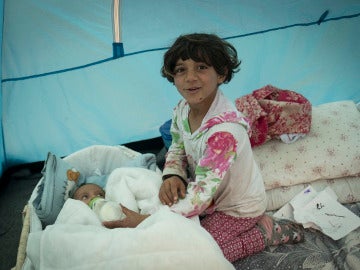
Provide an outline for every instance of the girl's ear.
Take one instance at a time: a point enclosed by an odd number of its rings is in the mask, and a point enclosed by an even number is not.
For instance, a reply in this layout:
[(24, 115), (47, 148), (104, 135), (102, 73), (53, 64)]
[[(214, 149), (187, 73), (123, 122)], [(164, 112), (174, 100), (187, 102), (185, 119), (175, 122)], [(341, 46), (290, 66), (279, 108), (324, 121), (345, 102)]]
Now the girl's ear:
[(223, 75), (219, 75), (218, 78), (217, 82), (218, 84), (219, 85), (220, 85), (224, 82), (225, 76)]
[(227, 76), (227, 70), (226, 68), (225, 73), (224, 75), (218, 75), (218, 79), (217, 82), (218, 80), (218, 85), (222, 84), (225, 80)]
[(225, 80), (227, 75), (226, 74), (224, 75), (218, 75), (218, 85), (222, 84)]

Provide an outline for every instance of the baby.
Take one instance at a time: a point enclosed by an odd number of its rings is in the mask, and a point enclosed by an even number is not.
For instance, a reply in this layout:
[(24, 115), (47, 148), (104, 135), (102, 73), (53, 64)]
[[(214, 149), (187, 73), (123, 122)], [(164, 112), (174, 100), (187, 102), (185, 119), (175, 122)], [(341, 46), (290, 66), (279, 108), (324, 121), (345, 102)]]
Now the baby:
[(127, 216), (122, 212), (120, 205), (115, 202), (109, 201), (105, 199), (105, 191), (99, 185), (91, 183), (86, 183), (88, 184), (83, 184), (78, 187), (75, 191), (73, 195), (73, 199), (82, 201), (90, 207), (97, 215), (102, 222), (104, 221), (121, 220)]
[(158, 195), (159, 190), (162, 182), (161, 175), (157, 172), (148, 169), (137, 167), (123, 167), (114, 169), (106, 178), (96, 179), (103, 176), (96, 176), (96, 178), (86, 178), (86, 183), (79, 185), (70, 196), (73, 199), (82, 201), (88, 205), (98, 216), (102, 222), (116, 220), (121, 220), (133, 212), (144, 215), (152, 214), (162, 207)]
[(92, 199), (96, 197), (105, 198), (105, 191), (98, 185), (88, 183), (90, 184), (84, 184), (79, 186), (75, 191), (73, 195), (73, 199), (82, 201), (88, 205)]

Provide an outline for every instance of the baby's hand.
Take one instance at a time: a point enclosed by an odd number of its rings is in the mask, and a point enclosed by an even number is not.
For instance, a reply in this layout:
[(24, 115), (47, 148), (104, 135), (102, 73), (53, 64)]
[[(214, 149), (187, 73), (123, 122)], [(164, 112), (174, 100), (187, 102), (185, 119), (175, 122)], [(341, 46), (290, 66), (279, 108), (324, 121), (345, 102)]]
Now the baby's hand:
[(117, 228), (133, 228), (137, 227), (140, 223), (148, 217), (151, 215), (142, 215), (125, 207), (126, 206), (121, 205), (120, 207), (121, 207), (123, 212), (126, 216), (126, 218), (119, 220), (103, 222), (104, 226), (110, 229)]

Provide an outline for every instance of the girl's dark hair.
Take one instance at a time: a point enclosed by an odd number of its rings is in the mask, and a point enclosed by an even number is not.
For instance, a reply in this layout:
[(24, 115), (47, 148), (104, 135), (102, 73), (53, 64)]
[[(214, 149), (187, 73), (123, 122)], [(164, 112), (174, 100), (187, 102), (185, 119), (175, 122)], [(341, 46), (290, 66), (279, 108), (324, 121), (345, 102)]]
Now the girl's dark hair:
[(238, 68), (241, 62), (237, 57), (237, 52), (233, 45), (213, 34), (193, 33), (195, 34), (182, 35), (178, 37), (174, 43), (164, 55), (163, 67), (161, 69), (161, 74), (170, 82), (174, 83), (174, 69), (177, 62), (180, 59), (184, 61), (190, 59), (196, 62), (203, 62), (209, 66), (213, 67), (219, 75), (225, 76), (224, 83), (228, 83), (232, 78), (234, 73), (239, 71)]

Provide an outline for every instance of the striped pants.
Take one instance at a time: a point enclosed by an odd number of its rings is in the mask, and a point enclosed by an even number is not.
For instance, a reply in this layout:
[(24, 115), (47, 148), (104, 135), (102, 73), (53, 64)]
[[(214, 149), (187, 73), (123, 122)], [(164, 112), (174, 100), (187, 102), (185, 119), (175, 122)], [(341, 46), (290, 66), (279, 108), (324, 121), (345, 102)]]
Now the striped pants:
[(227, 215), (222, 212), (217, 212), (217, 211), (212, 214), (206, 216), (201, 220), (201, 224), (212, 236), (218, 244), (226, 258), (231, 262), (233, 262), (239, 259), (252, 255), (265, 249), (264, 236), (256, 225), (256, 224), (261, 218), (261, 216), (253, 218), (245, 218), (235, 217)]

